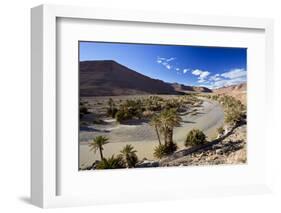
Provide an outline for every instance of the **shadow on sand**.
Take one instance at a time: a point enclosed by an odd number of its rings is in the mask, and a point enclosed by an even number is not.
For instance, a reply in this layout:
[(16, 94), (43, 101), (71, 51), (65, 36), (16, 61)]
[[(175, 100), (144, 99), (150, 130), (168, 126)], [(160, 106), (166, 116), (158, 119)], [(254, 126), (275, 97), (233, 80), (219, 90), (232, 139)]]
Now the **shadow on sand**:
[(103, 130), (97, 129), (93, 127), (89, 126), (82, 126), (81, 128), (80, 126), (80, 131), (95, 132), (109, 133), (111, 131), (107, 130)]
[(183, 123), (187, 123), (188, 125), (188, 123), (195, 124), (197, 122), (191, 121), (180, 121)]
[(125, 121), (124, 121), (120, 124), (127, 125), (141, 125), (146, 124), (150, 121), (147, 119), (133, 119)]

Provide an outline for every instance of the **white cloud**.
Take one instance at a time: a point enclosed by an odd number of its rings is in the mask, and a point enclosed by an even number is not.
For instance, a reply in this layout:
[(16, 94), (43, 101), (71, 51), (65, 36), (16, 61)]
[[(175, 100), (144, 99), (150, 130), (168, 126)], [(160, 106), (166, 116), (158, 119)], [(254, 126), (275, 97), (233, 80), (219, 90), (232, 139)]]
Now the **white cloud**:
[(165, 60), (168, 62), (172, 61), (176, 59), (175, 57), (172, 57)]
[(244, 77), (247, 75), (246, 70), (242, 69), (232, 69), (234, 70), (230, 70), (229, 72), (222, 73), (221, 76), (226, 78), (233, 79), (237, 78)]
[(193, 70), (192, 73), (194, 75), (199, 75), (203, 72), (201, 70), (197, 69), (195, 70)]
[(179, 68), (174, 69), (177, 71), (178, 71), (181, 69)]
[(207, 71), (205, 71), (200, 74), (200, 78), (205, 78), (211, 73)]
[(183, 68), (183, 72), (184, 74), (190, 70), (190, 69), (185, 68), (184, 70)]
[(168, 70), (169, 68), (169, 71), (172, 67), (172, 66), (168, 64), (166, 65), (165, 65)]
[(210, 86), (213, 88), (216, 88), (229, 86), (238, 84), (246, 82), (247, 72), (246, 70), (242, 69), (233, 69), (229, 71), (221, 74), (216, 74), (210, 77), (209, 80), (211, 82)]
[(204, 79), (200, 79), (199, 78), (198, 83), (202, 83), (207, 81)]
[(245, 82), (245, 78), (236, 78), (234, 79), (224, 79), (217, 81), (216, 81), (211, 84), (213, 88), (225, 87), (233, 85), (237, 85), (238, 84), (243, 83)]
[(206, 78), (210, 75), (210, 72), (197, 69), (196, 69), (192, 71), (192, 74), (196, 76), (198, 76), (198, 82), (201, 83), (206, 82)]
[(220, 74), (214, 74), (216, 75), (210, 76), (209, 80), (212, 81), (218, 81), (222, 79), (220, 76), (219, 78)]
[(160, 57), (158, 56), (156, 61), (157, 63), (162, 65), (167, 69), (169, 70), (173, 68), (173, 66), (169, 63), (177, 58), (173, 57), (169, 58)]

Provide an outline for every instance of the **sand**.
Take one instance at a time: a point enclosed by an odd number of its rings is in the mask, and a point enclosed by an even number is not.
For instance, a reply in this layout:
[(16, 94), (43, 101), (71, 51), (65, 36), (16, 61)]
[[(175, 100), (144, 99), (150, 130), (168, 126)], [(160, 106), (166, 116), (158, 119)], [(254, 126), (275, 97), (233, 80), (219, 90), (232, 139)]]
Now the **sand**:
[[(109, 119), (104, 121), (106, 121), (107, 125), (94, 125), (80, 130), (80, 167), (83, 168), (92, 164), (96, 160), (100, 160), (99, 153), (90, 152), (88, 144), (93, 138), (99, 135), (103, 135), (108, 137), (110, 142), (104, 146), (104, 150), (103, 153), (105, 157), (109, 157), (114, 154), (117, 155), (122, 148), (127, 144), (131, 144), (137, 151), (138, 158), (141, 159), (146, 158), (150, 160), (156, 159), (153, 156), (153, 149), (158, 143), (157, 136), (154, 128), (150, 126), (148, 122), (144, 120), (137, 121), (134, 123), (126, 124), (116, 124), (115, 119)], [(208, 100), (204, 100), (202, 106), (197, 108), (199, 113), (195, 115), (188, 115), (182, 116), (182, 120), (181, 127), (175, 127), (173, 140), (175, 141), (180, 149), (184, 147), (184, 141), (189, 131), (193, 128), (201, 129), (207, 136), (209, 140), (214, 139), (217, 135), (217, 128), (223, 125), (224, 117), (223, 109), (221, 105), (214, 101)]]

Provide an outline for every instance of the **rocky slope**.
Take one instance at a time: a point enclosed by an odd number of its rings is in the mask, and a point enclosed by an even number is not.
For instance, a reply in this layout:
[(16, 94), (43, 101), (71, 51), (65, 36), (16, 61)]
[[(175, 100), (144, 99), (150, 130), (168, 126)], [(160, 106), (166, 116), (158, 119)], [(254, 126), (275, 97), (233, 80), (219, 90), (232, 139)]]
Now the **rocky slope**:
[(240, 84), (226, 87), (223, 87), (213, 90), (214, 93), (219, 94), (224, 94), (232, 96), (237, 99), (241, 101), (244, 105), (246, 105), (247, 99), (246, 100), (247, 88), (247, 84), (245, 83)]
[(181, 84), (175, 83), (170, 84), (172, 85), (172, 86), (176, 91), (184, 93), (191, 92), (203, 93), (207, 92), (208, 93), (212, 93), (212, 90), (205, 87), (188, 86)]
[(246, 163), (247, 159), (246, 158), (246, 126), (245, 124), (241, 126), (236, 128), (228, 135), (222, 136), (223, 140), (219, 140), (212, 142), (201, 149), (199, 149), (192, 151), (188, 154), (181, 156), (175, 157), (179, 151), (172, 156), (166, 159), (160, 160), (160, 166), (183, 166), (202, 165), (206, 165), (229, 164), (237, 164)]
[(80, 91), (80, 97), (101, 96), (111, 96), (124, 95), (157, 94), (181, 94), (187, 92), (212, 92), (208, 89), (203, 87), (194, 87), (176, 84), (172, 84), (156, 79), (151, 78), (126, 67), (114, 61), (110, 60), (103, 61), (86, 61), (80, 62), (79, 67)]

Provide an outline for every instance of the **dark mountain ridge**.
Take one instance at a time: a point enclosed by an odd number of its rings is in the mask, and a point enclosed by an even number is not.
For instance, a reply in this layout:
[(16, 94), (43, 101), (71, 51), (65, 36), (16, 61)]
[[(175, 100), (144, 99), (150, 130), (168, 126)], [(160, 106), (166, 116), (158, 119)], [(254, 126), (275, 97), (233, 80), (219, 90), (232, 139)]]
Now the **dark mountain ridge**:
[(103, 61), (84, 61), (79, 63), (80, 77), (79, 79), (80, 83), (80, 96), (109, 96), (126, 95), (149, 94), (181, 94), (189, 92), (213, 92), (209, 89), (204, 87), (193, 87), (175, 83), (173, 84), (168, 83), (161, 80), (151, 78), (126, 67), (114, 61), (110, 60)]

